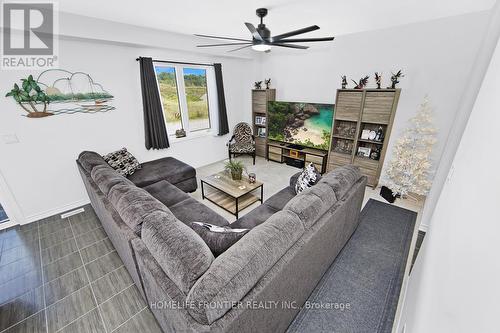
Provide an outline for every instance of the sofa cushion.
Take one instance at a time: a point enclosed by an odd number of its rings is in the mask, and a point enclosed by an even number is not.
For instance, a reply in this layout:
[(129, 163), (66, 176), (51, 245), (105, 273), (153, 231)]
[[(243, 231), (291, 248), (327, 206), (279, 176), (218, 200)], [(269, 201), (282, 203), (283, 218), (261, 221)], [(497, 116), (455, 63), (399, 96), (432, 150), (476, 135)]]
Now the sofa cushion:
[(279, 211), (267, 205), (260, 205), (236, 221), (230, 224), (232, 228), (246, 228), (250, 229), (256, 227), (264, 222), (273, 215)]
[(203, 240), (197, 235), (195, 231), (177, 219), (169, 212), (156, 211), (146, 217), (142, 229), (142, 233), (141, 237), (145, 245), (166, 274), (176, 285), (183, 293), (187, 294), (197, 279), (205, 273), (213, 262), (214, 258), (213, 254)]
[(167, 207), (149, 194), (148, 192), (133, 185), (129, 186), (125, 185), (116, 185), (112, 190), (108, 198), (113, 205), (123, 221), (139, 236), (141, 232), (141, 226), (147, 216), (157, 211), (170, 212)]
[(353, 165), (347, 165), (336, 169), (330, 172), (323, 176), (322, 181), (323, 182), (331, 186), (336, 195), (338, 200), (341, 200), (353, 185), (357, 181), (361, 178), (361, 174), (358, 167)]
[(289, 183), (290, 187), (292, 187), (294, 190), (295, 188), (298, 177), (303, 173), (301, 172), (299, 172), (295, 174), (290, 177)]
[(175, 186), (164, 180), (152, 184), (142, 188), (145, 190), (165, 205), (165, 206), (170, 207), (190, 197), (189, 195), (185, 193)]
[(202, 203), (193, 198), (188, 195), (188, 198), (174, 205), (169, 207), (170, 211), (174, 214), (176, 218), (188, 225), (192, 222), (196, 222), (203, 221), (219, 226), (224, 226), (229, 224), (227, 220), (208, 207)]
[(185, 163), (178, 160), (172, 157), (163, 158), (141, 164), (141, 170), (138, 170), (132, 175), (128, 177), (133, 183), (140, 187), (144, 187), (157, 182), (161, 180), (165, 180), (175, 185), (177, 183), (196, 176), (196, 172), (194, 168)]
[(216, 226), (208, 223), (196, 222), (192, 222), (190, 226), (203, 240), (207, 245), (215, 256), (217, 256), (221, 254), (243, 237), (250, 229), (234, 229), (228, 226), (222, 227)]
[(315, 185), (321, 178), (321, 174), (318, 171), (314, 165), (314, 164), (310, 163), (309, 165), (305, 167), (303, 171), (298, 177), (295, 186), (295, 191), (297, 194), (300, 193), (306, 189), (311, 187)]
[(320, 199), (325, 207), (324, 208), (325, 211), (335, 204), (338, 200), (337, 196), (332, 187), (330, 187), (328, 183), (320, 182), (306, 191), (305, 190), (306, 194), (310, 194), (314, 195)]
[[(187, 303), (194, 306), (188, 307), (188, 311), (195, 320), (202, 324), (210, 324), (221, 317), (231, 309), (231, 303), (240, 301), (255, 285), (276, 263), (302, 235), (304, 231), (304, 227), (298, 216), (288, 211), (280, 211), (271, 217), (267, 222), (260, 225), (248, 232), (244, 237), (218, 257), (214, 261), (205, 274), (199, 278), (189, 293), (187, 299)], [(211, 304), (220, 304), (223, 306), (211, 306)]]
[(310, 228), (317, 220), (321, 216), (329, 209), (332, 207), (337, 200), (336, 196), (331, 187), (323, 183), (319, 183), (314, 186), (302, 192), (288, 202), (284, 208), (284, 210), (289, 210), (297, 214), (304, 224), (306, 229)]
[(124, 177), (118, 173), (108, 165), (99, 165), (94, 167), (91, 172), (91, 177), (97, 185), (102, 192), (106, 195), (108, 195), (111, 189), (116, 185), (121, 184), (125, 185), (134, 186), (134, 184)]
[(122, 148), (122, 149), (115, 151), (103, 156), (104, 160), (114, 169), (120, 174), (126, 176), (131, 175), (137, 170), (141, 168), (141, 166), (137, 159), (129, 152), (128, 152), (126, 148)]
[(84, 151), (79, 155), (78, 160), (80, 164), (83, 168), (85, 170), (90, 174), (93, 168), (98, 165), (104, 165), (109, 166), (102, 157), (102, 156), (92, 151)]
[(277, 193), (272, 196), (264, 202), (264, 204), (276, 210), (282, 210), (287, 203), (293, 198), (296, 196), (295, 191), (293, 187), (288, 186), (283, 189)]

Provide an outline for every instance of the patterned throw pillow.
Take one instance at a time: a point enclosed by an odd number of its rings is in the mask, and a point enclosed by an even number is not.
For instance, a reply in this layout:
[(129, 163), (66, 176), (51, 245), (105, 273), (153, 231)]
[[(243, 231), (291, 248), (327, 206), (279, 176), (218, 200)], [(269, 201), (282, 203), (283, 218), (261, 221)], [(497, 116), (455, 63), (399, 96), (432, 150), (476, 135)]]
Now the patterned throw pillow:
[(190, 225), (193, 230), (201, 237), (210, 249), (215, 257), (221, 254), (234, 244), (246, 234), (250, 229), (233, 229), (227, 226), (223, 227), (218, 226), (206, 223), (196, 222), (192, 222)]
[(304, 190), (314, 185), (321, 179), (321, 175), (312, 163), (310, 163), (299, 176), (297, 179), (295, 186), (295, 192), (298, 194), (302, 192)]
[(103, 156), (104, 160), (114, 169), (119, 173), (124, 176), (132, 175), (135, 171), (141, 168), (141, 166), (137, 159), (131, 154), (127, 151), (126, 147), (119, 150), (108, 154)]

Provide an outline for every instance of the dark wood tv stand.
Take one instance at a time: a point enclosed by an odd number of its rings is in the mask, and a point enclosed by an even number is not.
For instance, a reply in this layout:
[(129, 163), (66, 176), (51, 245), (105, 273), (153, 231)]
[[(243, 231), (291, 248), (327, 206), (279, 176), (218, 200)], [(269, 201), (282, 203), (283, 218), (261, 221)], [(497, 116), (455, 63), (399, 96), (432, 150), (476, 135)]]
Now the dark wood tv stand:
[[(328, 155), (328, 151), (324, 150), (310, 148), (276, 141), (269, 141), (267, 144), (267, 160), (282, 163), (286, 162), (287, 159), (291, 159), (297, 161), (302, 161), (304, 164), (313, 163), (322, 174), (326, 172), (327, 161)], [(300, 146), (300, 149), (295, 148)]]

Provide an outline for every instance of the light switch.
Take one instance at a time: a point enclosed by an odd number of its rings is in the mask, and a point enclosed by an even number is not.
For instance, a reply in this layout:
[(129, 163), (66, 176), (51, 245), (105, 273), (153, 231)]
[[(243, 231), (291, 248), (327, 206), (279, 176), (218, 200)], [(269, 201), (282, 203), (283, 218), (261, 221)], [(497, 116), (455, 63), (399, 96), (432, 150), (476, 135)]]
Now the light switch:
[(16, 134), (6, 134), (2, 136), (4, 144), (14, 144), (19, 143), (19, 140)]

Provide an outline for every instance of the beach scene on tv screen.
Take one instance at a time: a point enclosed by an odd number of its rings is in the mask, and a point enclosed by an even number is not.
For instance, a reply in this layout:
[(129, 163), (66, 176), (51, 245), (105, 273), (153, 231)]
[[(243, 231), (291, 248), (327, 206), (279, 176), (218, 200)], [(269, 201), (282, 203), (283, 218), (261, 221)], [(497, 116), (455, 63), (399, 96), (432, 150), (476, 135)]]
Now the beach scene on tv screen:
[(268, 121), (269, 139), (279, 141), (315, 148), (327, 150), (330, 142), (331, 130), (333, 120), (334, 106), (330, 104), (287, 102), (274, 101), (269, 103), (268, 108)]

